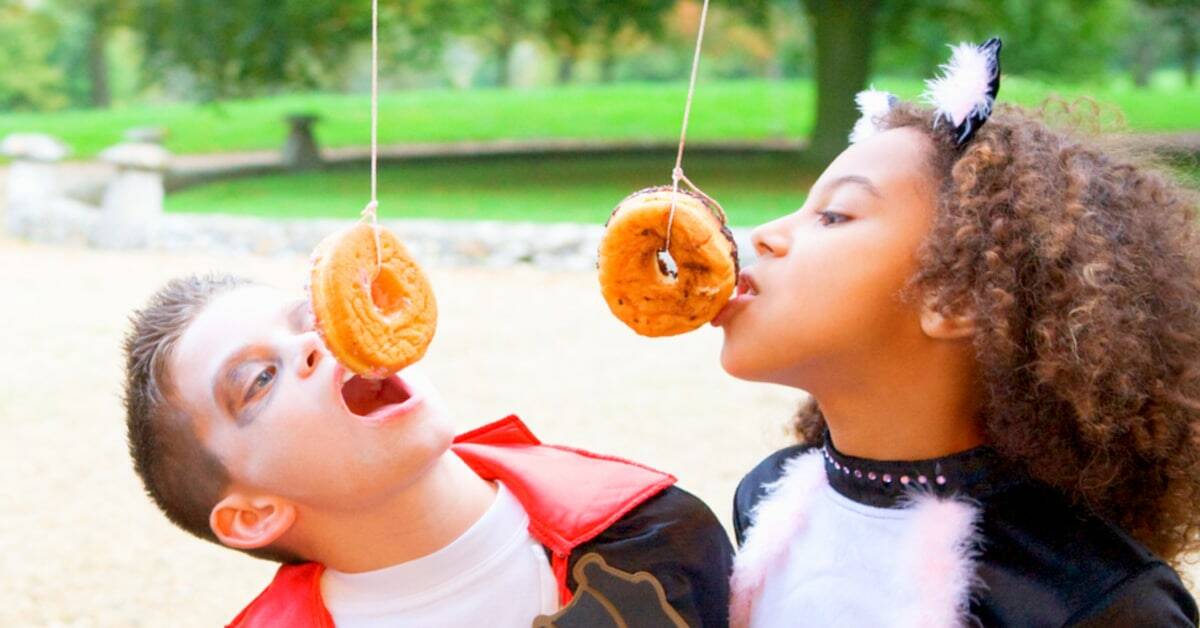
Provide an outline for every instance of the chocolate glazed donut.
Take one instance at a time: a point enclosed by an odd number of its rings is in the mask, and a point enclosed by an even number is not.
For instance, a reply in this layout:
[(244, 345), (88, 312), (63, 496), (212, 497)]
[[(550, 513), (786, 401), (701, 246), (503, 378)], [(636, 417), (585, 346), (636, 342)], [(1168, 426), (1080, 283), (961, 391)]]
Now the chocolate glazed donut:
[(738, 275), (737, 248), (722, 211), (717, 205), (698, 195), (680, 190), (675, 197), (675, 215), (672, 222), (669, 254), (677, 266), (677, 271), (669, 270), (658, 255), (665, 245), (672, 195), (670, 185), (640, 190), (623, 200), (610, 216), (599, 250), (599, 277), (602, 293), (611, 311), (638, 334), (655, 337), (681, 334), (695, 329), (712, 320), (731, 297)]

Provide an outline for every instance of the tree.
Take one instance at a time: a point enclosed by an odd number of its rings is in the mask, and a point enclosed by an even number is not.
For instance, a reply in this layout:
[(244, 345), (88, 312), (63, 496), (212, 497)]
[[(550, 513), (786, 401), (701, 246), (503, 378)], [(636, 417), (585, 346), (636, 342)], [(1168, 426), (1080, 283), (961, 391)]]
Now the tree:
[(574, 67), (585, 45), (594, 45), (599, 52), (601, 68), (601, 80), (607, 82), (613, 79), (615, 72), (616, 40), (623, 31), (635, 31), (654, 37), (662, 35), (664, 14), (675, 4), (674, 0), (545, 0), (545, 10), (540, 20), (542, 36), (559, 55), (558, 82), (563, 83), (570, 81)]
[(161, 74), (173, 69), (185, 69), (196, 81), (204, 99), (216, 99), (253, 94), (276, 86), (313, 85), (321, 75), (339, 67), (349, 46), (370, 36), (370, 5), (364, 2), (341, 2), (334, 0), (229, 0), (218, 2), (207, 0), (131, 0), (130, 24), (141, 36), (146, 52), (145, 64), (150, 72)]
[(547, 10), (542, 29), (543, 37), (558, 54), (558, 66), (556, 74), (558, 83), (568, 83), (572, 78), (575, 66), (590, 32), (595, 26), (595, 18), (594, 7), (599, 0), (547, 0)]
[(25, 3), (12, 0), (0, 0), (0, 67), (21, 69), (0, 72), (0, 110), (43, 110), (60, 108), (67, 103), (62, 94), (63, 77), (60, 69), (51, 63), (52, 44), (56, 35), (56, 25), (46, 15), (31, 11)]
[(512, 83), (511, 58), (513, 47), (521, 40), (539, 36), (540, 25), (547, 8), (545, 1), (513, 0), (453, 0), (448, 3), (450, 15), (445, 25), (446, 30), (457, 32), (478, 41), (497, 64), (496, 83), (506, 87)]
[(1173, 24), (1179, 36), (1179, 52), (1186, 85), (1190, 87), (1194, 86), (1197, 69), (1197, 59), (1200, 54), (1200, 5), (1194, 0), (1141, 0), (1141, 4), (1161, 11), (1169, 24)]
[[(825, 164), (846, 146), (848, 133), (858, 115), (853, 102), (855, 94), (865, 88), (881, 51), (894, 55), (898, 50), (908, 55), (906, 67), (920, 67), (925, 77), (947, 56), (945, 44), (967, 40), (980, 41), (995, 34), (1005, 38), (1004, 68), (1011, 72), (1082, 76), (1103, 71), (1129, 0), (960, 0), (953, 2), (934, 0), (799, 0), (813, 34), (817, 90), (816, 121), (806, 156), (816, 163)], [(746, 12), (762, 13), (771, 0), (739, 0), (734, 4)]]
[(110, 106), (112, 98), (110, 86), (110, 72), (107, 45), (111, 35), (128, 17), (129, 3), (125, 0), (52, 0), (47, 6), (47, 14), (52, 15), (58, 24), (61, 35), (58, 39), (54, 56), (55, 61), (63, 68), (66, 80), (66, 90), (72, 105), (102, 108)]
[(865, 88), (870, 73), (872, 56), (875, 44), (875, 23), (882, 0), (802, 0), (812, 25), (816, 52), (817, 112), (814, 130), (809, 142), (808, 157), (820, 163), (826, 163), (845, 148), (848, 135), (858, 116), (853, 101), (855, 94)]

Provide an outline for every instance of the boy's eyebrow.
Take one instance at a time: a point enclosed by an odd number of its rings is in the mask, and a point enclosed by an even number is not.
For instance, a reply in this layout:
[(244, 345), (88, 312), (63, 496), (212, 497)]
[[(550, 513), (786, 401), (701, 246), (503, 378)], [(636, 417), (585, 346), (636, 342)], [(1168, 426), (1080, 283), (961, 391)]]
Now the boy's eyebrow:
[(312, 319), (312, 311), (308, 299), (298, 299), (286, 309), (286, 320), (289, 327), (293, 332), (299, 333), (307, 330)]
[(882, 195), (878, 188), (868, 178), (858, 175), (845, 175), (835, 179), (825, 186), (826, 187), (825, 194), (832, 194), (836, 189), (845, 184), (856, 184), (862, 187), (869, 193), (878, 198), (882, 198)]

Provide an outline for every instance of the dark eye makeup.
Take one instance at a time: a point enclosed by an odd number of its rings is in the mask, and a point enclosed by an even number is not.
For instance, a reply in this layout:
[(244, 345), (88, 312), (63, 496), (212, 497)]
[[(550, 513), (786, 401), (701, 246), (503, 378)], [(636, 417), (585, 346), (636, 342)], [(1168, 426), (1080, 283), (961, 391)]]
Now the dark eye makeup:
[(277, 373), (277, 367), (273, 365), (267, 365), (259, 370), (255, 377), (250, 381), (243, 398), (243, 402), (247, 402), (254, 398), (257, 394), (269, 386), (273, 381)]

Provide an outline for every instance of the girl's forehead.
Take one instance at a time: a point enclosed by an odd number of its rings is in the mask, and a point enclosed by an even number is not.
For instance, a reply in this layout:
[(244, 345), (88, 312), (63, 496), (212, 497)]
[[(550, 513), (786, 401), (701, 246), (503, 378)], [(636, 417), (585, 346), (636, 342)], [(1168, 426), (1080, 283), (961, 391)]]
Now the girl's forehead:
[(884, 189), (898, 185), (911, 186), (915, 182), (930, 182), (931, 174), (927, 166), (934, 146), (927, 135), (915, 129), (905, 127), (885, 131), (850, 146), (837, 157), (822, 174), (816, 186), (841, 178), (851, 176), (868, 178), (876, 188)]

